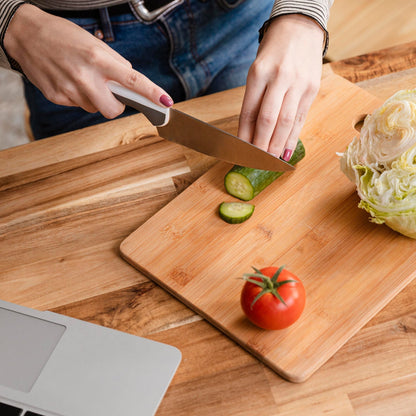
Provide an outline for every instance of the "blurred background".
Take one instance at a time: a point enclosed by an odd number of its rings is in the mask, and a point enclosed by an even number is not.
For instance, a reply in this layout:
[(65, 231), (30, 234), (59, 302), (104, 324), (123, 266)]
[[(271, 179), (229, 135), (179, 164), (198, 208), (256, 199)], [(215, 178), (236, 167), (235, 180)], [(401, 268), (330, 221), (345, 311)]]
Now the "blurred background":
[[(335, 61), (404, 43), (416, 40), (416, 11), (414, 0), (335, 0), (332, 8), (328, 27), (330, 35), (330, 46), (326, 57), (326, 61)], [(29, 142), (25, 127), (25, 107), (21, 79), (18, 74), (0, 68), (0, 150)]]

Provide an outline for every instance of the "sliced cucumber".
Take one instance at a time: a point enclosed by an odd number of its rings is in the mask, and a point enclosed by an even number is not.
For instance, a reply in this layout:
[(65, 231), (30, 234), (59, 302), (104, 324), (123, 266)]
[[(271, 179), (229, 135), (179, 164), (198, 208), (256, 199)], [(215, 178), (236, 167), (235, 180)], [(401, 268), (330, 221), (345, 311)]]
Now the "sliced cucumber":
[(241, 223), (245, 221), (250, 218), (254, 211), (254, 205), (248, 203), (240, 202), (222, 202), (219, 207), (219, 214), (222, 219), (228, 223), (233, 224)]
[[(224, 182), (226, 191), (231, 195), (242, 200), (247, 201), (251, 200), (275, 180), (285, 172), (278, 172), (255, 169), (236, 165), (225, 175)], [(305, 149), (303, 144), (299, 139), (296, 148), (289, 162), (290, 164), (294, 165), (302, 159), (305, 155)]]

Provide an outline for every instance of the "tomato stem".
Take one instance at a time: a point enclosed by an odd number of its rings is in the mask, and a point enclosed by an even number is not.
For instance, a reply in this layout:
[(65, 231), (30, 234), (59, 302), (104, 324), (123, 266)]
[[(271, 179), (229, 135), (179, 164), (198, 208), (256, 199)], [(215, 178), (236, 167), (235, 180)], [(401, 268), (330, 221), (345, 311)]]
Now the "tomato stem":
[[(262, 289), (254, 299), (251, 305), (251, 310), (257, 301), (266, 293), (270, 293), (283, 303), (286, 307), (287, 305), (281, 296), (278, 292), (278, 290), (282, 285), (290, 283), (298, 283), (298, 280), (290, 279), (282, 281), (278, 281), (278, 278), (285, 266), (281, 266), (271, 278), (265, 275), (259, 270), (253, 267), (255, 273), (247, 273), (243, 275), (243, 280), (249, 282), (258, 286)], [(260, 278), (262, 280), (257, 280), (256, 278)]]

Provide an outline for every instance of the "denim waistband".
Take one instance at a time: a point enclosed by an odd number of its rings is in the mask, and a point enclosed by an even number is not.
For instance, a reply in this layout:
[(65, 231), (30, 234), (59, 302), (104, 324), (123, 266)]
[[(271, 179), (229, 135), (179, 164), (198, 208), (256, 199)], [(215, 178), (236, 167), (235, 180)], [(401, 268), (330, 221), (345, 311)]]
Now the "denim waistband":
[(102, 31), (97, 31), (97, 36), (107, 42), (111, 42), (114, 41), (114, 35), (111, 22), (111, 17), (128, 14), (133, 14), (138, 20), (150, 23), (158, 19), (161, 14), (177, 5), (182, 0), (135, 0), (135, 1), (123, 3), (118, 5), (95, 9), (83, 10), (47, 10), (47, 12), (57, 16), (69, 19), (86, 19), (90, 18), (97, 19), (101, 22)]
[[(98, 18), (100, 9), (96, 9), (80, 10), (59, 10), (55, 9), (51, 10), (45, 10), (49, 13), (60, 17), (69, 18)], [(106, 7), (107, 11), (110, 16), (122, 15), (123, 14), (132, 13), (129, 1), (124, 3), (113, 6)], [(174, 2), (176, 0), (144, 0), (143, 3), (144, 7), (150, 12), (165, 6), (169, 4)]]

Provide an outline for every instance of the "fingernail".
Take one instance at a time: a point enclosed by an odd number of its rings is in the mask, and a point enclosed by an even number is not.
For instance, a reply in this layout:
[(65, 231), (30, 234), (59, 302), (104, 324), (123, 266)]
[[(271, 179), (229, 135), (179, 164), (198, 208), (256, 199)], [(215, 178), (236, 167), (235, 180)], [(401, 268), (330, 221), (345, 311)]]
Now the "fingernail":
[(161, 94), (160, 100), (159, 98), (160, 103), (167, 107), (169, 107), (173, 105), (173, 101), (172, 98), (167, 95), (163, 94), (162, 96)]
[(288, 161), (290, 160), (292, 155), (293, 151), (289, 149), (286, 149), (284, 152), (283, 156), (283, 160)]

